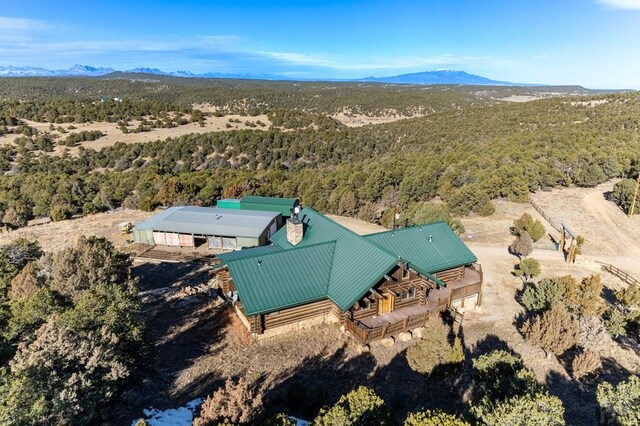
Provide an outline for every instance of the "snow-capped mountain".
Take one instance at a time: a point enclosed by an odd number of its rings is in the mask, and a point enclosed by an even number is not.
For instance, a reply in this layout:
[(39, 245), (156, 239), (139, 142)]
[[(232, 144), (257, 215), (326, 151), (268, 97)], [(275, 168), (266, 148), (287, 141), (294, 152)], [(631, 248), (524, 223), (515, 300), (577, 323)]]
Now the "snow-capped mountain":
[[(131, 74), (143, 74), (163, 76), (211, 78), (233, 78), (271, 80), (296, 80), (290, 77), (262, 74), (242, 74), (211, 72), (197, 74), (189, 71), (183, 70), (172, 72), (166, 72), (157, 68), (139, 67), (122, 71), (107, 67), (95, 67), (84, 65), (75, 65), (67, 70), (53, 70), (37, 67), (26, 67), (0, 66), (0, 77), (34, 77), (38, 76), (49, 77), (81, 76), (96, 77), (107, 75), (112, 73)], [(349, 81), (379, 83), (429, 85), (437, 84), (452, 85), (489, 85), (518, 86), (522, 84), (493, 80), (477, 75), (467, 73), (463, 71), (449, 70), (439, 70), (382, 77), (368, 77), (361, 79), (345, 79), (332, 81)], [(118, 74), (113, 76), (117, 78)]]
[(77, 64), (70, 68), (65, 70), (53, 70), (37, 67), (26, 67), (0, 66), (0, 76), (11, 77), (33, 77), (37, 76), (48, 77), (77, 76), (100, 76), (112, 73), (116, 70), (111, 68), (99, 67), (94, 67)]

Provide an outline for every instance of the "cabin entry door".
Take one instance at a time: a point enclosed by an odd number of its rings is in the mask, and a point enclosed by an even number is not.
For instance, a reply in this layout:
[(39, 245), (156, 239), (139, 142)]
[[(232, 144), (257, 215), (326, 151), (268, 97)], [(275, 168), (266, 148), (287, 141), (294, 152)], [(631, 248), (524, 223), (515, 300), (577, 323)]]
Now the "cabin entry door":
[(384, 294), (384, 299), (380, 300), (379, 299), (378, 308), (378, 313), (379, 315), (391, 312), (394, 310), (395, 304), (395, 296), (394, 296), (390, 294)]

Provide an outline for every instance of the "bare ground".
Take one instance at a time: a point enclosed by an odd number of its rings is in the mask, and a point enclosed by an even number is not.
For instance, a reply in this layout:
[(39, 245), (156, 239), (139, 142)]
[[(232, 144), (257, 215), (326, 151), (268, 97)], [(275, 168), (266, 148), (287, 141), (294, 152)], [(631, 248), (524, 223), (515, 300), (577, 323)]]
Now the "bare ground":
[[(57, 131), (50, 132), (63, 139), (75, 132), (101, 130), (106, 135), (96, 140), (81, 142), (79, 146), (98, 150), (102, 148), (112, 146), (117, 142), (130, 143), (142, 143), (178, 137), (192, 133), (203, 133), (244, 129), (265, 130), (269, 129), (271, 123), (266, 115), (250, 116), (242, 116), (233, 114), (220, 117), (210, 116), (205, 118), (205, 124), (203, 128), (197, 122), (171, 128), (156, 128), (146, 132), (125, 134), (119, 129), (116, 123), (99, 122), (79, 124), (72, 124), (77, 128), (65, 134), (61, 134)], [(74, 147), (56, 146), (54, 154), (59, 155), (67, 149), (72, 156), (78, 153), (78, 146)], [(23, 120), (30, 126), (42, 131), (49, 131), (49, 123), (41, 123)], [(10, 134), (0, 138), (0, 145), (10, 143), (22, 135)], [(248, 127), (245, 122), (255, 123), (260, 120), (265, 126)], [(139, 122), (131, 120), (129, 129), (136, 128)], [(241, 123), (231, 123), (229, 119), (238, 120)], [(68, 128), (69, 124), (61, 124), (63, 128)], [(60, 125), (55, 124), (56, 128)]]
[(127, 249), (130, 245), (129, 240), (131, 235), (122, 233), (122, 226), (128, 222), (135, 224), (154, 214), (137, 210), (119, 209), (115, 211), (91, 215), (76, 219), (50, 223), (38, 226), (28, 227), (6, 232), (0, 232), (0, 244), (5, 244), (17, 238), (23, 237), (28, 239), (37, 240), (40, 244), (44, 251), (57, 251), (74, 245), (78, 237), (93, 235), (105, 237), (117, 247)]

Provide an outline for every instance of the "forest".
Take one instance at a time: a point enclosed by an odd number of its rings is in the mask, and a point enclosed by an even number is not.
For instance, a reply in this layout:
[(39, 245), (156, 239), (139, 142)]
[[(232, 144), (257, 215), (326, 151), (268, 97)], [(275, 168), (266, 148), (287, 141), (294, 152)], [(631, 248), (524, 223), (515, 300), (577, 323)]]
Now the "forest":
[[(329, 88), (255, 82), (269, 99), (263, 106), (273, 121), (271, 130), (238, 130), (188, 135), (145, 143), (117, 144), (98, 150), (81, 147), (78, 156), (46, 154), (54, 145), (46, 133), (36, 134), (20, 123), (25, 119), (48, 123), (102, 120), (118, 122), (145, 118), (151, 123), (172, 112), (193, 114), (196, 122), (204, 115), (200, 110), (156, 100), (132, 98), (123, 102), (94, 100), (63, 95), (75, 79), (59, 79), (48, 91), (57, 90), (59, 98), (26, 101), (6, 100), (0, 104), (5, 129), (24, 133), (16, 144), (0, 147), (0, 167), (6, 174), (0, 179), (2, 223), (10, 227), (20, 227), (33, 217), (49, 216), (54, 220), (126, 206), (146, 210), (178, 203), (213, 205), (218, 197), (245, 194), (300, 197), (305, 203), (327, 212), (350, 215), (384, 223), (390, 207), (397, 202), (404, 211), (414, 211), (435, 200), (445, 202), (438, 207), (456, 215), (493, 213), (492, 199), (503, 197), (524, 203), (531, 192), (565, 185), (594, 186), (612, 178), (634, 178), (638, 173), (640, 158), (640, 97), (634, 93), (557, 97), (524, 103), (496, 102), (492, 97), (479, 102), (468, 88), (396, 89), (408, 92), (412, 107), (429, 108), (432, 112), (423, 117), (409, 118), (391, 123), (351, 128), (343, 125), (326, 113), (328, 106), (310, 108), (304, 96), (294, 109), (266, 107), (280, 103), (279, 91), (293, 97), (299, 89), (311, 93)], [(393, 99), (406, 99), (384, 86), (372, 88), (347, 84), (346, 89), (358, 93), (340, 108), (364, 109), (359, 100), (370, 98), (383, 105), (387, 97), (374, 98), (381, 90)], [(29, 93), (47, 82), (40, 79), (7, 79), (0, 85), (6, 93)], [(99, 92), (114, 81), (77, 80), (91, 90)], [(232, 95), (244, 96), (245, 87), (237, 88), (227, 82), (223, 92), (228, 106)], [(59, 141), (63, 145), (99, 136), (84, 132)], [(324, 101), (345, 102), (343, 90), (337, 90), (324, 97)], [(117, 86), (130, 91), (134, 82), (117, 80)], [(203, 90), (194, 83), (185, 83), (186, 90)], [(405, 215), (406, 224), (411, 222), (411, 215)], [(164, 86), (156, 82), (158, 92)]]

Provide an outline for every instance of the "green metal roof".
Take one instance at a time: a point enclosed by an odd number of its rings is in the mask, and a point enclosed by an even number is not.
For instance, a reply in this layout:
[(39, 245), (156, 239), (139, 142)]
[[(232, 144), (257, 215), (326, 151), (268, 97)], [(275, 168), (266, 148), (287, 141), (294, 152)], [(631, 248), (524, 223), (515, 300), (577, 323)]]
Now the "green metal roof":
[(262, 246), (249, 248), (236, 251), (227, 252), (227, 253), (218, 254), (217, 257), (224, 262), (234, 261), (242, 259), (249, 257), (253, 257), (257, 255), (264, 255), (282, 251), (281, 247), (274, 245), (270, 245), (266, 246)]
[(271, 211), (280, 213), (284, 216), (289, 217), (291, 214), (291, 210), (297, 205), (299, 205), (299, 200), (294, 198), (279, 198), (273, 197), (251, 196), (245, 196), (240, 199), (241, 209), (246, 210)]
[(308, 246), (295, 250), (274, 252), (264, 255), (259, 253), (239, 259), (227, 261), (228, 267), (244, 308), (248, 315), (274, 311), (326, 298), (332, 269), (331, 265), (334, 258), (335, 241), (321, 244)]
[(297, 250), (302, 247), (329, 241), (335, 241), (336, 245), (331, 270), (331, 276), (328, 291), (328, 297), (342, 309), (347, 310), (366, 293), (388, 272), (398, 263), (398, 257), (370, 243), (357, 234), (330, 219), (311, 208), (307, 207), (301, 210), (299, 217), (304, 227), (304, 236), (301, 242), (295, 246), (291, 245), (286, 238), (286, 226), (271, 237), (272, 242), (289, 251)]
[[(476, 257), (446, 224), (442, 222), (368, 235), (364, 237), (357, 234), (310, 208), (304, 208), (299, 215), (304, 227), (304, 238), (295, 247), (287, 241), (285, 226), (270, 238), (275, 245), (219, 255), (228, 266), (243, 305), (248, 315), (266, 313), (327, 298), (331, 300), (343, 310), (347, 310), (363, 296), (400, 262), (406, 262), (418, 272), (440, 285), (445, 284), (432, 274), (442, 270), (475, 262)], [(429, 235), (433, 236), (429, 243)]]
[[(366, 235), (363, 238), (395, 254), (414, 267), (419, 272), (432, 274), (444, 270), (476, 262), (477, 258), (464, 243), (445, 222), (435, 222), (429, 224), (421, 225)], [(431, 235), (431, 241), (428, 240)]]
[(218, 208), (237, 209), (241, 209), (240, 200), (238, 199), (218, 199), (216, 203), (216, 207)]

